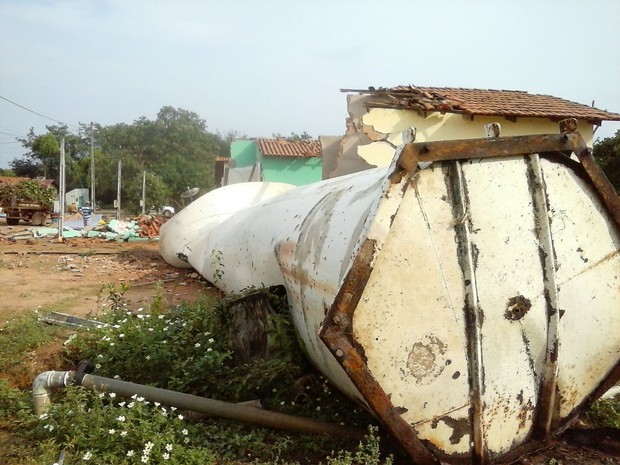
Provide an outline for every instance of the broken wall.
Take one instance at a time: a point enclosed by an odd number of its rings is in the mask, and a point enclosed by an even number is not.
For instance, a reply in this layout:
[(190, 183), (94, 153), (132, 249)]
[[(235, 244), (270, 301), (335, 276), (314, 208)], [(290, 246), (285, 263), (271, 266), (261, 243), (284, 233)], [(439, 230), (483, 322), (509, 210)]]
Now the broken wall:
[[(376, 102), (376, 96), (360, 95), (347, 95), (347, 105), (349, 116), (347, 120), (347, 132), (341, 140), (337, 153), (328, 152), (323, 155), (324, 170), (323, 175), (324, 179), (330, 178), (375, 167), (386, 167), (392, 160), (396, 149), (402, 142), (401, 133), (415, 127), (415, 142), (480, 138), (486, 136), (484, 125), (494, 122), (499, 122), (501, 126), (501, 136), (510, 136), (544, 134), (555, 134), (559, 132), (558, 123), (548, 118), (518, 118), (513, 121), (503, 117), (493, 116), (475, 116), (452, 113), (430, 112), (425, 113), (411, 110), (388, 108), (369, 108), (369, 102), (372, 97)], [(591, 147), (593, 139), (593, 125), (584, 120), (578, 120), (578, 131), (587, 144)]]

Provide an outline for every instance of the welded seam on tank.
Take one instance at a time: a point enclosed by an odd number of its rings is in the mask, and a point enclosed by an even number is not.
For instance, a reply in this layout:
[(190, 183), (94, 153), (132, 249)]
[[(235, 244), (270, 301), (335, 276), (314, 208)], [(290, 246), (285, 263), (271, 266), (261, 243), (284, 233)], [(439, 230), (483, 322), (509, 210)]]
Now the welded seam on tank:
[[(431, 242), (433, 251), (441, 276), (442, 281), (448, 300), (451, 309), (454, 316), (454, 320), (459, 324), (459, 319), (457, 316), (457, 312), (454, 306), (454, 302), (450, 291), (441, 258), (440, 258), (432, 229), (428, 216), (421, 198), (417, 182), (415, 185), (415, 192), (420, 211), (424, 219), (429, 238)], [(464, 348), (467, 345), (463, 334), (459, 334)]]
[(488, 448), (485, 435), (483, 394), (484, 390), (484, 370), (482, 354), (482, 316), (479, 304), (475, 271), (474, 246), (472, 242), (470, 226), (471, 219), (468, 214), (469, 208), (467, 191), (460, 161), (454, 161), (450, 167), (450, 186), (452, 194), (454, 225), (457, 242), (459, 263), (461, 267), (463, 276), (465, 293), (465, 329), (467, 340), (467, 353), (469, 374), (471, 437), (473, 442), (472, 453), (473, 463), (480, 465), (488, 464)]
[(539, 397), (536, 407), (534, 430), (538, 436), (547, 436), (550, 432), (556, 400), (559, 340), (559, 328), (558, 289), (556, 279), (556, 273), (557, 267), (549, 214), (548, 198), (539, 155), (533, 154), (526, 157), (528, 178), (536, 224), (535, 229), (539, 245), (539, 256), (543, 273), (544, 293), (547, 323), (546, 351), (540, 386)]

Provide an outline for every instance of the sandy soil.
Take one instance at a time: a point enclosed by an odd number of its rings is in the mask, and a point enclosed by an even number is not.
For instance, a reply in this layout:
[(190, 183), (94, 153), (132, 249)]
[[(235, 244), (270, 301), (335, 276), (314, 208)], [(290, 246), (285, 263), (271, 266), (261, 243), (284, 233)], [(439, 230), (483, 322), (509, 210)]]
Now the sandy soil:
[(194, 271), (177, 269), (167, 265), (158, 255), (158, 241), (138, 242), (111, 242), (100, 239), (72, 238), (63, 243), (49, 238), (10, 240), (11, 236), (27, 230), (26, 226), (11, 227), (0, 225), (0, 325), (17, 315), (31, 311), (54, 311), (92, 318), (108, 304), (109, 285), (119, 289), (122, 282), (130, 288), (125, 294), (129, 305), (135, 307), (144, 306), (150, 302), (160, 284), (163, 303), (170, 306), (185, 301), (190, 302), (216, 291)]

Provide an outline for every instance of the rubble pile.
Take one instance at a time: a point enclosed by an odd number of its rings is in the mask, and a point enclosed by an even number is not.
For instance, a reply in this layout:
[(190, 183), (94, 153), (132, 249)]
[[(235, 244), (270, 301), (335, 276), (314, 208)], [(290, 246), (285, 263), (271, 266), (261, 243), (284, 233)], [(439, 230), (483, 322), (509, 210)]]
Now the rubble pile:
[[(128, 221), (112, 219), (107, 222), (100, 218), (90, 226), (83, 228), (81, 218), (68, 217), (63, 230), (63, 238), (83, 237), (90, 238), (99, 238), (111, 241), (135, 241), (158, 240), (160, 229), (167, 219), (159, 216), (143, 215)], [(14, 242), (21, 240), (29, 240), (47, 237), (58, 237), (58, 227), (37, 227), (17, 228), (9, 227), (9, 229), (0, 233), (0, 240), (4, 239)]]

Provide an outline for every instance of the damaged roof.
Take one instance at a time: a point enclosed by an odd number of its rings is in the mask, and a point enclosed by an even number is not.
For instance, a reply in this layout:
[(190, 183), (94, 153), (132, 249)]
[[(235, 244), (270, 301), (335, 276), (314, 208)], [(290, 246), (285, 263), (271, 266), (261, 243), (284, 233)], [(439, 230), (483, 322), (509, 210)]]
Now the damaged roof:
[(586, 120), (596, 125), (603, 121), (620, 121), (620, 114), (606, 111), (549, 95), (531, 94), (525, 91), (478, 89), (401, 86), (390, 88), (370, 88), (366, 90), (342, 89), (341, 92), (355, 92), (372, 96), (366, 103), (368, 107), (383, 108), (410, 109), (423, 112), (436, 111), (446, 113), (456, 113), (474, 116), (503, 116), (508, 118), (527, 117), (541, 117), (555, 119), (574, 118)]
[(284, 138), (268, 139), (259, 138), (257, 141), (257, 145), (259, 150), (263, 156), (305, 157), (321, 157), (322, 153), (320, 142), (316, 140), (308, 140), (290, 141)]

